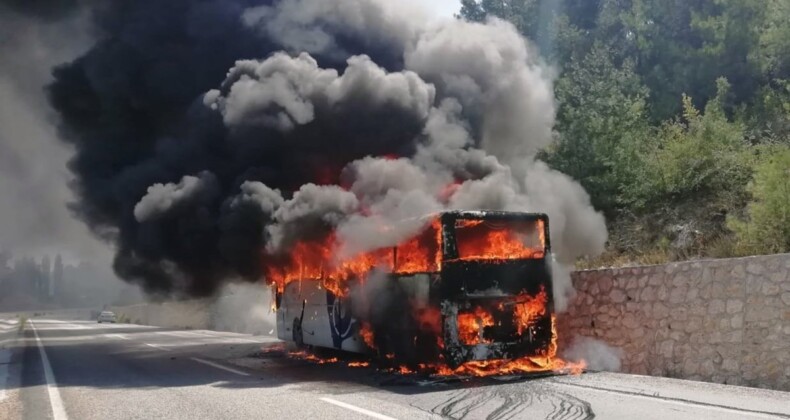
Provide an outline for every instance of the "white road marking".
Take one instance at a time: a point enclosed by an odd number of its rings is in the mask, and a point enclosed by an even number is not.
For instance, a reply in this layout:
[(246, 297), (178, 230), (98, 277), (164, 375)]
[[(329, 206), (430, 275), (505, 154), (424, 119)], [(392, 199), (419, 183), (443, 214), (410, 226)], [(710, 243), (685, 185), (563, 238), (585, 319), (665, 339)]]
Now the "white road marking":
[(362, 408), (330, 398), (326, 397), (322, 397), (320, 400), (349, 410), (366, 415), (370, 417), (382, 420), (396, 420), (395, 418), (391, 417), (372, 411)]
[(69, 420), (65, 410), (50, 363), (43, 345), (38, 335), (33, 321), (31, 319), (30, 324), (35, 337), (42, 361), (45, 377), (46, 385), (49, 397), (52, 413), (53, 420)]
[(155, 333), (157, 334), (179, 338), (195, 338), (195, 336), (190, 334), (191, 335), (186, 335), (182, 332), (174, 331), (159, 331)]
[(158, 345), (146, 343), (143, 343), (147, 346), (157, 349), (165, 351), (172, 351), (172, 350)]
[(245, 338), (241, 334), (224, 332), (213, 331), (205, 330), (198, 330), (190, 332), (202, 336), (206, 336), (218, 338), (224, 338), (230, 340), (252, 343), (259, 344), (261, 343), (261, 341)]
[(242, 343), (240, 342), (249, 343), (260, 344), (263, 342), (240, 337), (234, 335), (221, 333), (217, 334), (202, 333), (198, 331), (161, 331), (155, 333), (162, 335), (179, 338), (187, 338), (191, 339), (198, 338), (208, 340), (213, 340), (224, 343)]
[(246, 343), (263, 344), (263, 342), (259, 341), (242, 338), (227, 337), (224, 339), (218, 337), (216, 338), (221, 340), (221, 342), (228, 343)]
[(106, 336), (112, 338), (116, 338), (126, 340), (131, 340), (130, 338), (125, 336), (121, 334), (106, 334)]
[(239, 375), (244, 376), (251, 376), (248, 373), (235, 369), (225, 366), (203, 359), (193, 357), (191, 360), (210, 366), (223, 370)]

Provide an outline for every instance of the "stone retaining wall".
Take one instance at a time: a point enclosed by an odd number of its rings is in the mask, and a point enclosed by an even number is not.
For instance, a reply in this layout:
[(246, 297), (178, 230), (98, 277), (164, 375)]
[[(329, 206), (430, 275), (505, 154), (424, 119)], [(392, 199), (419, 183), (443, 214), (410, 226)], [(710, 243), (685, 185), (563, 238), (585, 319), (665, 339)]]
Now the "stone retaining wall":
[(568, 312), (560, 315), (558, 328), (563, 339), (568, 340), (581, 336), (602, 340), (623, 350), (622, 371), (630, 373), (672, 377), (786, 390), (790, 389), (790, 254), (676, 263), (665, 265), (575, 272), (572, 277), (577, 294), (569, 306)]

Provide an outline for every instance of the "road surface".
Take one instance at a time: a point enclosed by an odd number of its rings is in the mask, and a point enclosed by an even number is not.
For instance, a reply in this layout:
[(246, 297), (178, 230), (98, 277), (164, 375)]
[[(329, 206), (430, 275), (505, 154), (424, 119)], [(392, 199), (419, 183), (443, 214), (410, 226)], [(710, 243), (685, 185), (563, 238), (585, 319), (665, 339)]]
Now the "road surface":
[(186, 331), (131, 325), (45, 319), (34, 319), (20, 336), (13, 322), (0, 320), (0, 418), (41, 419), (345, 419), (594, 419), (790, 419), (790, 393), (667, 379), (607, 373), (590, 373), (575, 377), (549, 377), (519, 381), (484, 380), (422, 385), (400, 376), (335, 364), (320, 365), (283, 356), (275, 350), (255, 357), (245, 357), (263, 347), (277, 346), (271, 338), (210, 331)]

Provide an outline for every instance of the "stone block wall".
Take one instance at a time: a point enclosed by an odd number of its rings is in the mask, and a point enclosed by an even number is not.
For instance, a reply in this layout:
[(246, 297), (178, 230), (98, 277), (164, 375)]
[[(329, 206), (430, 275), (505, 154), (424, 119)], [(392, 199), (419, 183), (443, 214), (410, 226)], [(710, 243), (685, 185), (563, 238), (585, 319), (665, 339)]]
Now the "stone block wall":
[(558, 328), (563, 346), (575, 337), (584, 336), (602, 340), (623, 350), (622, 370), (629, 373), (671, 377), (785, 390), (790, 391), (790, 254), (674, 263), (666, 265), (584, 271), (574, 273), (572, 279), (577, 293), (566, 313), (560, 315)]

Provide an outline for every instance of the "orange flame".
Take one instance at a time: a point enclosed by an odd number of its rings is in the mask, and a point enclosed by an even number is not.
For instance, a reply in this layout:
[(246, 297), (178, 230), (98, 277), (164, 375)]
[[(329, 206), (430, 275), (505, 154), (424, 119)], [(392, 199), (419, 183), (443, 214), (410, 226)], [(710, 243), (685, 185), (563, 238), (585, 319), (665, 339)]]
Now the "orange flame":
[(374, 349), (377, 347), (375, 345), (374, 334), (369, 324), (364, 323), (360, 329), (359, 334), (362, 339), (367, 346), (372, 349)]
[(341, 245), (335, 234), (331, 234), (322, 240), (302, 241), (295, 244), (287, 256), (264, 255), (264, 273), (268, 283), (276, 285), (279, 292), (283, 292), (286, 285), (299, 280), (320, 280), (323, 287), (338, 296), (347, 296), (350, 287), (349, 279), (362, 279), (375, 268), (380, 268), (387, 272), (402, 275), (418, 273), (439, 272), (441, 265), (441, 254), (440, 250), (441, 234), (439, 220), (435, 219), (423, 233), (395, 247), (376, 250), (340, 260), (335, 257)]
[(552, 335), (551, 344), (543, 356), (537, 357), (525, 357), (511, 360), (501, 359), (482, 361), (473, 361), (467, 362), (454, 369), (444, 364), (420, 364), (421, 369), (434, 372), (439, 375), (446, 376), (454, 375), (465, 376), (485, 376), (509, 374), (522, 374), (558, 371), (576, 375), (581, 374), (586, 367), (586, 361), (569, 362), (557, 357), (557, 343), (556, 318), (552, 314)]
[(519, 297), (514, 309), (514, 320), (517, 327), (518, 333), (520, 335), (536, 321), (546, 314), (548, 298), (544, 288), (538, 295), (534, 297), (524, 294)]
[(327, 358), (322, 358), (310, 353), (303, 351), (296, 351), (288, 353), (289, 357), (306, 361), (318, 364), (328, 364), (337, 363), (339, 359), (337, 357)]
[(492, 341), (483, 339), (483, 328), (493, 326), (495, 322), (492, 314), (480, 307), (476, 307), (473, 313), (459, 313), (457, 318), (458, 330), (458, 337), (460, 342), (465, 345), (474, 345), (482, 343), (489, 343)]
[(457, 220), (456, 225), (456, 237), (459, 259), (464, 260), (517, 259), (536, 259), (543, 258), (545, 254), (545, 235), (544, 222), (540, 220), (526, 224), (522, 223), (514, 225), (510, 224), (507, 229), (498, 229), (494, 226), (489, 226), (485, 220)]

